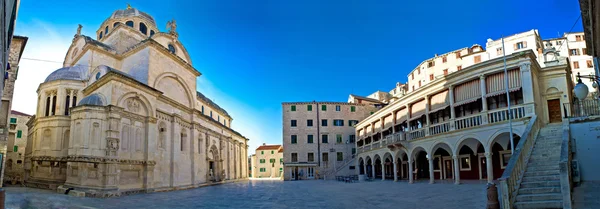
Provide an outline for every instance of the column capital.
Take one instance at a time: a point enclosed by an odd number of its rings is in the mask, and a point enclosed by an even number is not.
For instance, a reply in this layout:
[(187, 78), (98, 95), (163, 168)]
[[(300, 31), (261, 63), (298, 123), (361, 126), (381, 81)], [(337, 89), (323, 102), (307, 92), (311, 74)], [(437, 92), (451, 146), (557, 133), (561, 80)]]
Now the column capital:
[(458, 156), (454, 155), (452, 157), (453, 160), (457, 160), (458, 158)]
[(531, 63), (529, 62), (521, 62), (523, 63), (519, 63), (520, 70), (523, 72), (526, 72), (530, 70)]
[(486, 76), (487, 75), (481, 74), (480, 73), (479, 77), (481, 80), (485, 80)]
[(492, 155), (492, 153), (486, 152), (485, 151), (484, 155), (486, 158), (490, 158)]

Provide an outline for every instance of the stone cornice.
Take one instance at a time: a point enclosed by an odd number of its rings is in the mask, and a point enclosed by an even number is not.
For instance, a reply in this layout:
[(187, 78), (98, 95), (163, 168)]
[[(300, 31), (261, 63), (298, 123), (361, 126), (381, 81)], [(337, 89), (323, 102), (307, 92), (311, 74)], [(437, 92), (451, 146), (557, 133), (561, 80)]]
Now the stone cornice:
[(96, 163), (119, 163), (123, 164), (146, 165), (154, 165), (157, 163), (154, 161), (135, 160), (121, 159), (111, 158), (92, 156), (87, 156), (72, 155), (68, 156), (57, 157), (51, 156), (32, 156), (30, 161), (46, 161), (69, 162), (73, 162)]
[(135, 88), (145, 92), (154, 96), (162, 95), (162, 92), (149, 86), (138, 81), (134, 79), (118, 73), (111, 71), (109, 71), (97, 81), (88, 86), (82, 90), (83, 95), (88, 95), (106, 84), (112, 81), (117, 81), (126, 84), (130, 86), (136, 87), (140, 86), (144, 88)]

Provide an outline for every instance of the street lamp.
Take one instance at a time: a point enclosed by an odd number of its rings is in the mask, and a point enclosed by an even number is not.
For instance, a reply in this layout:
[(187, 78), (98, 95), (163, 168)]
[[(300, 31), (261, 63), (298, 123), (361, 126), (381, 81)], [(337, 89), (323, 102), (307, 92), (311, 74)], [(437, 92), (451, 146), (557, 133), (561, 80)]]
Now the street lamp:
[[(583, 116), (585, 115), (583, 107), (583, 101), (589, 92), (587, 85), (583, 84), (581, 78), (581, 76), (578, 72), (577, 78), (578, 76), (578, 82), (574, 88), (574, 92), (576, 97), (578, 98), (580, 102), (581, 116)], [(594, 82), (595, 84), (595, 81)]]

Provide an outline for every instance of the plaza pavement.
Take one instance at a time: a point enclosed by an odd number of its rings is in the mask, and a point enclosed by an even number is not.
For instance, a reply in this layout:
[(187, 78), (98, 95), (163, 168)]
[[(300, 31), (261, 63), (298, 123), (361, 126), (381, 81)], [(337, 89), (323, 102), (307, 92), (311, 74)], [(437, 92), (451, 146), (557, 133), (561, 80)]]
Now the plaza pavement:
[(249, 180), (213, 186), (185, 190), (166, 192), (132, 195), (106, 199), (77, 197), (60, 194), (47, 190), (18, 187), (6, 187), (6, 208), (143, 208), (147, 209), (156, 208), (300, 208), (403, 208), (411, 209), (428, 208), (442, 208), (446, 209), (461, 208), (485, 208), (486, 200), (485, 182), (478, 181), (457, 185), (450, 183), (443, 183), (429, 184), (425, 181), (412, 184), (406, 182), (380, 181), (353, 183), (345, 183), (334, 181), (313, 180), (307, 181), (253, 180)]

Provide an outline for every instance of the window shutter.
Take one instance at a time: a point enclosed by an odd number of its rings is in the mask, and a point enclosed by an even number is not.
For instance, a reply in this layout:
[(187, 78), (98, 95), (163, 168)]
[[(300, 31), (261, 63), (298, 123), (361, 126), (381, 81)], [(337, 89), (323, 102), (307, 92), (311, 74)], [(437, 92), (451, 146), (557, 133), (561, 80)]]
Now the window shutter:
[(523, 48), (527, 48), (527, 42), (525, 41), (523, 41)]

